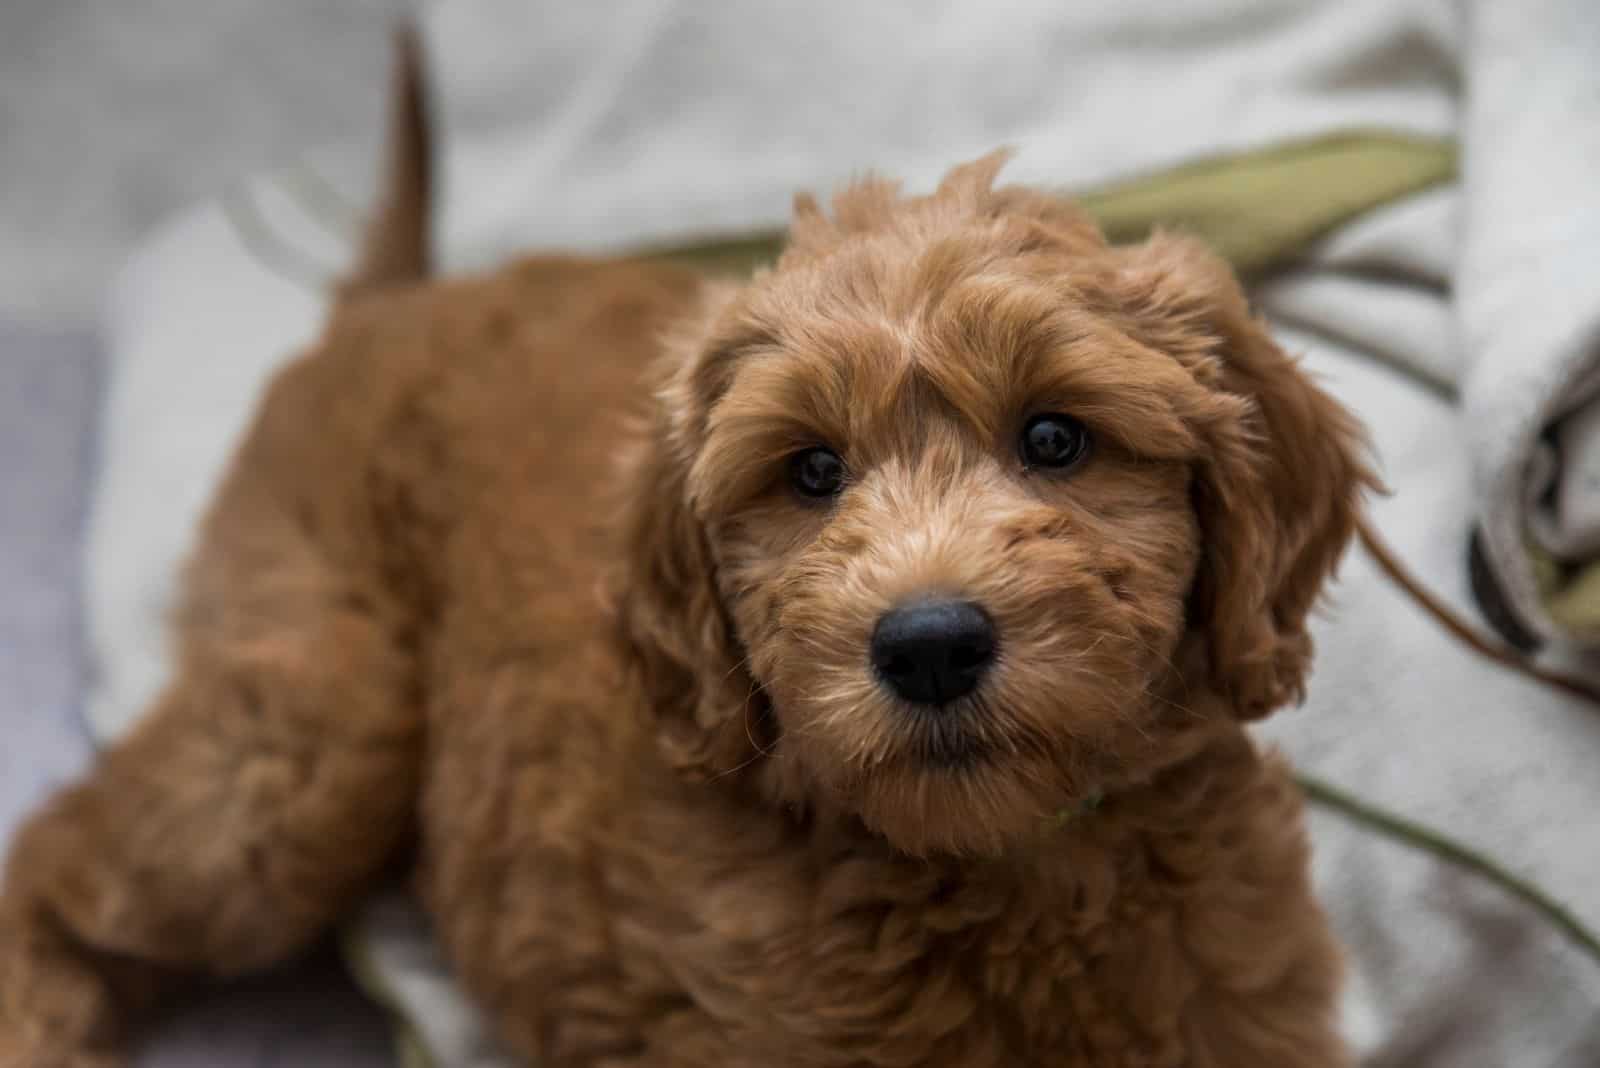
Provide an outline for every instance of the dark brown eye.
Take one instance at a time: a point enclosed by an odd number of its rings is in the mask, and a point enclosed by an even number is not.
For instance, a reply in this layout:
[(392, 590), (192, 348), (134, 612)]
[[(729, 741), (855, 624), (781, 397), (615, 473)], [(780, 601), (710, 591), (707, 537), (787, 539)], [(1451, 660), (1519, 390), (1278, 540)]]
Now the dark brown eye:
[(794, 455), (790, 461), (790, 480), (796, 491), (809, 498), (829, 498), (837, 495), (842, 489), (845, 481), (846, 469), (842, 459), (832, 450), (819, 446), (806, 449)]
[(1078, 419), (1059, 413), (1045, 413), (1031, 418), (1023, 429), (1020, 445), (1022, 457), (1027, 467), (1062, 469), (1074, 466), (1086, 457), (1090, 448), (1090, 437), (1087, 429)]

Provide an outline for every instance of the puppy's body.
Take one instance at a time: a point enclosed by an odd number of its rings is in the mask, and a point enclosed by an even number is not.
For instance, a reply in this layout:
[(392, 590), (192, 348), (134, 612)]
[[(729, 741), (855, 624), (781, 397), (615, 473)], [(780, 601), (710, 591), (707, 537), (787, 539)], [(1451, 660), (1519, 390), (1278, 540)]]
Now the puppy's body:
[[(379, 297), (352, 305), (314, 353), (279, 376), (211, 518), (180, 627), (186, 674), (151, 722), (24, 836), (10, 865), (9, 900), (45, 903), (87, 944), (180, 966), (229, 971), (263, 964), (303, 944), (370, 882), (415, 810), (423, 833), (418, 885), (467, 984), (495, 1014), (511, 1044), (541, 1065), (1332, 1065), (1342, 1063), (1330, 1022), (1336, 956), (1308, 888), (1296, 793), (1281, 767), (1258, 757), (1230, 716), (1205, 716), (1158, 773), (993, 858), (908, 857), (849, 817), (766, 805), (744, 770), (712, 783), (685, 781), (658, 756), (643, 693), (625, 670), (604, 588), (617, 560), (615, 465), (664, 329), (702, 285), (671, 267), (533, 261), (490, 278)], [(49, 990), (23, 961), (5, 980), (13, 1013), (49, 1015)], [(113, 1010), (99, 979), (82, 978), (68, 1004), (99, 1026)]]
[[(959, 170), (934, 197), (907, 200), (872, 182), (841, 198), (832, 223), (805, 204), (785, 260), (745, 288), (658, 264), (536, 259), (484, 278), (351, 296), (314, 350), (275, 381), (208, 520), (178, 618), (177, 679), (144, 725), (20, 834), (0, 906), (0, 1066), (86, 1066), (116, 1042), (118, 1025), (182, 974), (244, 972), (284, 958), (322, 933), (419, 837), (414, 877), (452, 961), (512, 1047), (543, 1068), (590, 1066), (1337, 1066), (1346, 1063), (1332, 1024), (1338, 957), (1309, 888), (1297, 793), (1281, 765), (1256, 754), (1241, 725), (1296, 695), (1307, 664), (1304, 616), (1349, 534), (1362, 472), (1350, 423), (1250, 322), (1226, 269), (1186, 241), (1108, 250), (1082, 218), (1046, 197), (990, 187), (994, 161)], [(902, 603), (968, 596), (999, 637), (972, 693), (935, 702), (896, 693), (877, 661), (873, 624)], [(1094, 454), (1060, 473), (1016, 462), (1016, 428), (1035, 410), (1074, 412), (1094, 436)], [(792, 457), (821, 443), (837, 451), (850, 476), (824, 500), (796, 497)]]
[(1307, 884), (1297, 793), (1279, 764), (1261, 761), (1235, 724), (1198, 731), (1154, 782), (1041, 832), (1027, 847), (993, 860), (907, 858), (854, 822), (767, 807), (736, 766), (718, 783), (685, 782), (662, 763), (641, 711), (650, 697), (628, 684), (596, 579), (615, 570), (613, 469), (620, 432), (638, 410), (644, 373), (693, 280), (660, 268), (562, 263), (521, 268), (476, 295), (481, 329), (506, 314), (523, 329), (437, 354), (449, 370), (413, 402), (429, 410), (390, 446), (417, 459), (421, 490), (454, 487), (435, 519), (442, 542), (421, 557), (447, 561), (437, 583), (452, 594), (433, 652), (424, 805), (423, 893), (468, 984), (493, 1010), (516, 1046), (541, 1064), (806, 1065), (1327, 1065), (1339, 1063), (1329, 1015), (1336, 958)]

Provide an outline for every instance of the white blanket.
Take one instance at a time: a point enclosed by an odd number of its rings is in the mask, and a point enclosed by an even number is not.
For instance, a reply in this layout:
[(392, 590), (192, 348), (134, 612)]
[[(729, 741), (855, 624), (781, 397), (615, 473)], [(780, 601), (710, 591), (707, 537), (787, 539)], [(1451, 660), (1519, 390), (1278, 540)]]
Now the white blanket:
[[(925, 187), (951, 162), (1005, 142), (1022, 149), (1010, 177), (1070, 187), (1228, 150), (1338, 130), (1377, 128), (1464, 139), (1463, 183), (1387, 208), (1331, 237), (1307, 262), (1257, 293), (1282, 336), (1370, 423), (1392, 497), (1374, 503), (1375, 520), (1415, 569), (1465, 611), (1467, 534), (1480, 523), (1516, 612), (1542, 635), (1562, 636), (1543, 610), (1521, 543), (1526, 531), (1571, 550), (1600, 524), (1582, 477), (1600, 456), (1576, 421), (1559, 456), (1539, 443), (1549, 420), (1585, 398), (1573, 388), (1596, 362), (1600, 299), (1599, 8), (1580, 0), (1463, 4), (1437, 0), (1228, 0), (1182, 11), (1158, 0), (1124, 0), (1092, 11), (1038, 0), (938, 5), (823, 0), (712, 5), (650, 0), (611, 5), (455, 0), (431, 10), (426, 27), (448, 149), (440, 235), (451, 267), (485, 265), (532, 246), (600, 247), (780, 223), (795, 187), (828, 186), (868, 165)], [(1279, 715), (1265, 730), (1310, 771), (1487, 850), (1600, 926), (1600, 858), (1590, 816), (1600, 801), (1600, 715), (1471, 659), (1354, 555), (1318, 632), (1321, 652), (1308, 708)], [(196, 516), (266, 374), (315, 332), (321, 300), (267, 265), (216, 205), (176, 222), (126, 270), (108, 324), (114, 371), (90, 550), (90, 622), (98, 672), (93, 719), (109, 735), (134, 716), (166, 673), (157, 623)], [(1316, 813), (1317, 881), (1354, 956), (1347, 1029), (1369, 1065), (1578, 1067), (1600, 1062), (1600, 973), (1525, 909), (1472, 878)], [(427, 965), (431, 948), (404, 903), (388, 902), (366, 925), (384, 934), (368, 957), (408, 1008), (440, 1065), (496, 1064), (476, 1016)], [(335, 264), (341, 248), (272, 191), (268, 227)], [(348, 153), (332, 171), (355, 197), (364, 193)]]

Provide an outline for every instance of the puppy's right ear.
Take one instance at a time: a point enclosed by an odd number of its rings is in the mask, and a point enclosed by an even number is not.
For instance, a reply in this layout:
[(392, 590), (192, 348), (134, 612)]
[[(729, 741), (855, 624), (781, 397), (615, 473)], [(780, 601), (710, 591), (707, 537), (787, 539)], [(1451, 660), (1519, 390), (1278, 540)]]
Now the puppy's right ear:
[(759, 753), (755, 743), (760, 696), (744, 667), (744, 657), (718, 587), (716, 562), (692, 492), (690, 473), (704, 443), (708, 414), (723, 386), (725, 347), (715, 341), (716, 324), (734, 289), (709, 288), (705, 313), (667, 340), (664, 385), (657, 391), (646, 431), (629, 462), (622, 529), (623, 573), (617, 606), (622, 642), (640, 682), (663, 754), (675, 768), (693, 778), (708, 779), (751, 763)]
[(1303, 697), (1311, 663), (1310, 614), (1355, 531), (1364, 494), (1380, 485), (1368, 465), (1366, 439), (1356, 419), (1275, 343), (1264, 323), (1254, 317), (1231, 267), (1194, 238), (1157, 233), (1142, 244), (1116, 250), (1115, 305), (1134, 315), (1128, 328), (1153, 347), (1181, 361), (1211, 394), (1210, 403), (1192, 409), (1193, 424), (1208, 448), (1195, 473), (1193, 499), (1204, 548), (1190, 603), (1191, 624), (1208, 638), (1213, 686), (1229, 698), (1241, 719), (1256, 719)]

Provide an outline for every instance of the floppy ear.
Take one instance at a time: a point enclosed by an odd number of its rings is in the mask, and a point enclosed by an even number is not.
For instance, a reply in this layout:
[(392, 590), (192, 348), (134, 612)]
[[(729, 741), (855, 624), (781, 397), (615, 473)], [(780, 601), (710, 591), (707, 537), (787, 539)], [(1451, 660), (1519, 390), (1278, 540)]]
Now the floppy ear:
[(1206, 639), (1214, 689), (1228, 697), (1242, 719), (1260, 718), (1281, 705), (1303, 699), (1312, 651), (1308, 615), (1354, 533), (1364, 492), (1379, 485), (1365, 462), (1365, 441), (1357, 420), (1278, 347), (1251, 312), (1230, 267), (1196, 240), (1160, 234), (1123, 253), (1125, 266), (1119, 273), (1123, 302), (1153, 344), (1186, 363), (1217, 400), (1198, 430), (1207, 452), (1197, 469), (1192, 494), (1203, 537), (1202, 557), (1191, 595), (1189, 624)]
[(744, 658), (717, 585), (715, 562), (702, 521), (695, 512), (688, 475), (703, 443), (718, 363), (706, 326), (695, 325), (669, 341), (664, 368), (667, 380), (656, 396), (646, 431), (629, 464), (624, 481), (623, 571), (617, 606), (622, 643), (641, 684), (662, 751), (672, 765), (693, 778), (709, 778), (747, 764), (756, 755), (761, 697), (743, 666)]

